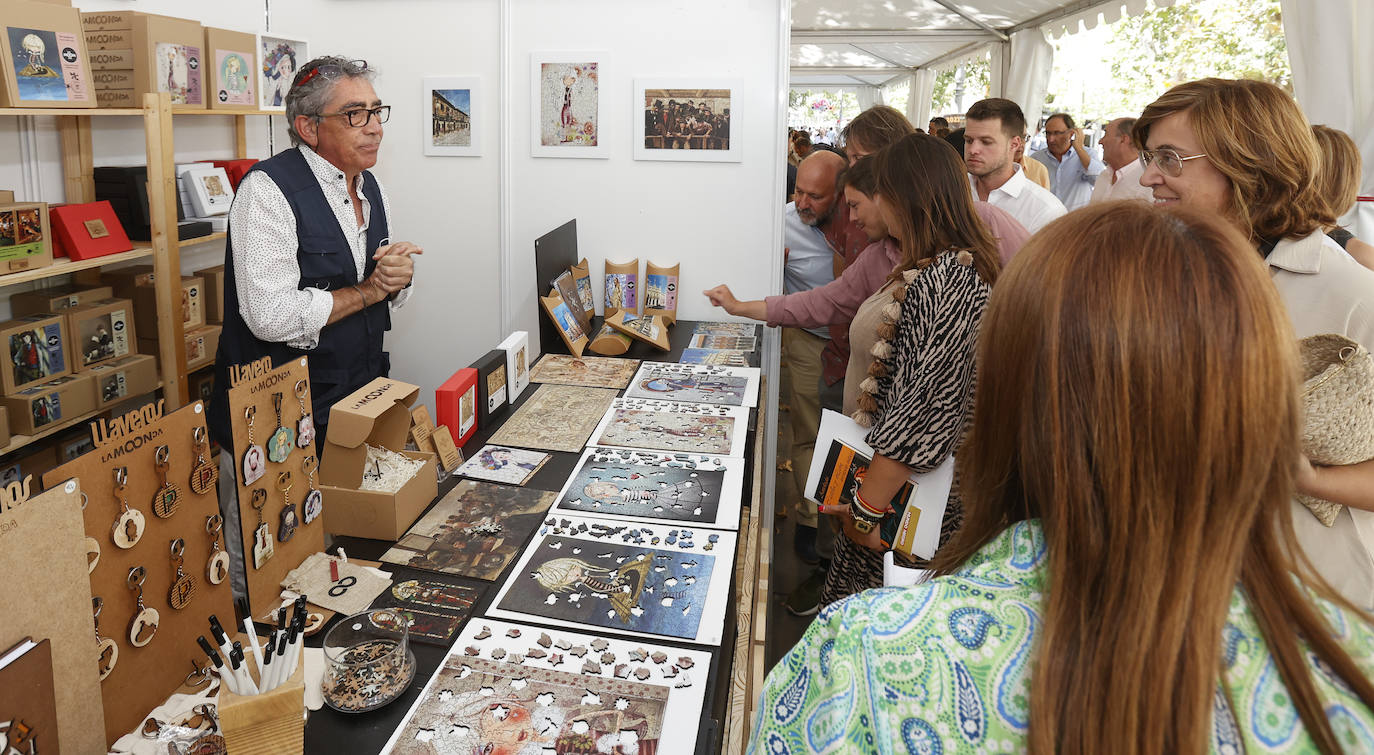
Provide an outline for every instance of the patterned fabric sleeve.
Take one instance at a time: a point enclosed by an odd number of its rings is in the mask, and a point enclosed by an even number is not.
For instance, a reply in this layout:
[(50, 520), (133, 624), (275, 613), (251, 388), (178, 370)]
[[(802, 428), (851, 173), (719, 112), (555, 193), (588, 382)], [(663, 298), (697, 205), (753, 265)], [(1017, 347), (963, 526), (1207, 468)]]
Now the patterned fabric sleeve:
[(952, 453), (962, 439), (966, 418), (971, 405), (974, 380), (976, 335), (987, 303), (990, 287), (979, 279), (974, 266), (958, 263), (954, 254), (946, 254), (909, 283), (893, 345), (892, 374), (879, 381), (883, 389), (882, 412), (866, 439), (877, 453), (909, 465), (917, 474), (931, 471)]

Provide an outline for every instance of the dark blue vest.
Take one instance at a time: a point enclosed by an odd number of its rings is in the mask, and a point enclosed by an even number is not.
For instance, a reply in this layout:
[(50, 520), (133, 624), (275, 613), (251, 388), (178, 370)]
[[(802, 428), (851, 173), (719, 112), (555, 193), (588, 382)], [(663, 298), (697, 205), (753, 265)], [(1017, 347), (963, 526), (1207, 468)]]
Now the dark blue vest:
[[(389, 355), (383, 351), (383, 334), (390, 329), (390, 309), (386, 299), (323, 328), (316, 349), (304, 350), (257, 339), (240, 315), (234, 272), (233, 227), (229, 227), (225, 253), (224, 320), (216, 357), (214, 390), (207, 420), (212, 435), (223, 448), (232, 448), (228, 411), (229, 365), (243, 365), (269, 355), (275, 367), (302, 355), (308, 356), (313, 417), (322, 443), (331, 405), (377, 377), (389, 375)], [(303, 154), (294, 147), (255, 165), (251, 170), (265, 172), (281, 190), (294, 213), (299, 245), (296, 254), (300, 272), (298, 289), (312, 288), (334, 291), (360, 283), (349, 243)], [(372, 255), (390, 233), (378, 185), (371, 173), (363, 171), (363, 195), (370, 204), (370, 221), (367, 234), (364, 278), (372, 273), (376, 265)], [(264, 441), (275, 426), (271, 417), (257, 437)], [(289, 426), (296, 418), (284, 410), (283, 421)], [(285, 406), (294, 407), (288, 385)]]

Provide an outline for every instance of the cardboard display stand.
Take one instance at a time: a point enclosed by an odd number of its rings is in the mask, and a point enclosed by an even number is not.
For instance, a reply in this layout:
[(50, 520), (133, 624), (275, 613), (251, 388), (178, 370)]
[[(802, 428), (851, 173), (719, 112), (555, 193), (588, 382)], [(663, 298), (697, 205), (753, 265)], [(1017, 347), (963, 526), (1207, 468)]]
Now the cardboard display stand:
[[(588, 335), (579, 323), (568, 303), (563, 298), (555, 288), (548, 297), (540, 297), (540, 303), (546, 315), (553, 320), (563, 342), (573, 356), (581, 357), (588, 344)], [(550, 352), (552, 344), (542, 344)]]
[[(310, 477), (303, 463), (310, 455), (318, 458), (315, 434), (304, 448), (297, 445), (302, 399), (295, 394), (297, 384), (305, 382), (304, 405), (309, 412), (311, 401), (307, 357), (290, 360), (272, 370), (270, 358), (266, 357), (248, 365), (231, 367), (231, 384), (228, 395), (233, 445), (232, 454), (241, 528), (240, 536), (245, 557), (244, 567), (251, 614), (260, 619), (280, 605), (281, 582), (289, 571), (299, 566), (309, 555), (324, 550), (324, 513), (329, 509), (329, 497), (324, 494), (322, 515), (307, 523), (305, 509)], [(272, 555), (258, 566), (254, 565), (255, 538), (260, 513), (253, 507), (255, 491), (265, 491), (260, 520), (267, 526)], [(262, 449), (257, 461), (265, 471), (252, 484), (244, 484), (244, 456), (252, 444)], [(290, 431), (289, 453), (282, 462), (272, 461), (272, 439), (279, 426)], [(294, 504), (295, 518), (294, 532), (285, 543), (280, 538), (284, 509)], [(291, 487), (284, 495), (281, 476), (289, 472)], [(254, 411), (251, 444), (246, 413)], [(314, 475), (315, 489), (322, 490), (321, 475), (317, 468)], [(276, 406), (275, 394), (281, 394), (280, 426)]]
[(605, 318), (605, 325), (637, 340), (643, 341), (665, 351), (670, 351), (670, 342), (667, 325), (659, 315), (638, 317), (631, 313), (621, 311)]
[[(49, 490), (75, 477), (88, 497), (83, 516), (86, 542), (98, 545), (100, 555), (89, 575), (90, 596), (82, 598), (83, 609), (92, 596), (104, 600), (99, 620), (100, 637), (114, 641), (119, 656), (102, 686), (106, 746), (139, 724), (143, 717), (183, 683), (193, 661), (205, 662), (194, 638), (208, 630), (207, 617), (215, 613), (222, 621), (234, 616), (229, 579), (214, 585), (207, 578), (207, 567), (213, 548), (205, 521), (220, 511), (213, 485), (206, 494), (197, 494), (189, 484), (197, 461), (194, 445), (195, 428), (206, 430), (204, 408), (199, 401), (164, 417), (161, 399), (117, 418), (90, 423), (97, 449), (46, 473), (42, 481)], [(129, 572), (138, 566), (147, 571), (142, 587), (144, 606), (158, 613), (157, 630), (145, 644), (136, 648), (130, 640), (131, 624), (138, 612), (137, 593), (128, 587)], [(142, 535), (131, 548), (121, 548), (114, 542), (114, 525), (121, 516), (120, 498), (116, 494), (116, 470), (128, 471), (122, 499), (142, 516)], [(154, 504), (162, 485), (155, 459), (158, 447), (168, 447), (166, 481), (180, 492), (176, 506), (166, 518), (156, 515)], [(177, 579), (170, 546), (177, 539), (184, 540), (182, 571), (195, 585), (182, 609), (173, 608), (173, 586)], [(98, 657), (91, 624), (84, 624), (92, 668), (97, 667)], [(57, 605), (53, 595), (44, 595), (39, 603)], [(213, 464), (206, 449), (205, 463)]]
[[(37, 641), (50, 640), (59, 750), (63, 752), (86, 753), (106, 751), (106, 740), (87, 572), (81, 508), (82, 493), (77, 483), (59, 485), (26, 501), (27, 489), (36, 488), (38, 481), (30, 478), (22, 484), (13, 482), (0, 496), (4, 526), (0, 526), (0, 568), (8, 578), (0, 581), (0, 603), (4, 608), (0, 629), (0, 647), (9, 648), (27, 636)], [(109, 613), (102, 612), (101, 637), (107, 637), (121, 630)]]
[(676, 322), (677, 311), (677, 297), (679, 284), (680, 264), (674, 264), (670, 266), (659, 265), (651, 261), (646, 261), (643, 313), (645, 317), (656, 315), (662, 317), (665, 323), (670, 325)]

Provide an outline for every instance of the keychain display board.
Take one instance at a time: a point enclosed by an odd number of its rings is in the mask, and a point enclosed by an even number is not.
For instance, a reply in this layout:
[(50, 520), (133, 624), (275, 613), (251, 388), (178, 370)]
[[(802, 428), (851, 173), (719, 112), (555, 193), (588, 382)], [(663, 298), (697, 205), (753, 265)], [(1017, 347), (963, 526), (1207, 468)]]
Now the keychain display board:
[[(318, 454), (313, 422), (302, 422), (312, 408), (307, 357), (292, 360), (272, 370), (269, 357), (250, 364), (231, 368), (232, 386), (228, 392), (229, 413), (232, 427), (233, 455), (241, 529), (245, 575), (251, 614), (258, 619), (279, 607), (282, 578), (313, 553), (324, 551), (324, 528), (318, 502), (306, 501), (321, 482), (316, 467), (311, 487), (307, 461), (313, 456), (318, 466)], [(265, 543), (260, 535), (259, 511), (253, 505), (261, 501), (261, 525), (266, 525)], [(281, 540), (284, 523), (294, 529), (286, 541)], [(283, 517), (288, 510), (294, 512), (294, 523), (289, 525)], [(289, 475), (290, 490), (284, 492), (284, 475)], [(279, 418), (275, 396), (281, 395)], [(265, 556), (256, 562), (255, 548)], [(255, 477), (245, 475), (247, 463)], [(249, 412), (253, 415), (250, 439)]]
[(25, 490), (38, 482), (29, 477), (24, 484), (13, 482), (0, 495), (4, 526), (0, 528), (0, 568), (7, 578), (0, 581), (0, 606), (4, 606), (0, 630), (0, 652), (30, 636), (35, 641), (50, 640), (52, 659), (52, 684), (56, 705), (57, 740), (60, 751), (79, 753), (102, 752), (106, 749), (94, 627), (92, 623), (80, 501), (81, 493), (76, 480), (54, 486), (24, 502)]
[[(114, 642), (114, 664), (101, 684), (107, 747), (136, 725), (185, 681), (194, 661), (206, 662), (194, 639), (205, 632), (210, 613), (224, 619), (235, 616), (228, 573), (219, 584), (211, 584), (207, 574), (215, 543), (224, 551), (223, 532), (212, 542), (206, 520), (219, 514), (215, 486), (193, 483), (193, 472), (201, 462), (213, 469), (206, 431), (204, 405), (199, 401), (163, 417), (161, 399), (117, 418), (90, 423), (96, 449), (44, 474), (44, 486), (50, 489), (76, 477), (87, 497), (83, 517), (88, 552), (99, 549), (89, 575), (91, 595), (104, 601), (97, 623), (100, 638)], [(181, 570), (192, 586), (177, 577), (171, 546), (176, 539), (184, 540)], [(129, 587), (131, 569), (143, 568), (142, 611), (137, 605), (138, 591)], [(165, 484), (177, 490), (174, 506), (170, 504), (157, 460), (161, 448), (166, 448)], [(91, 636), (91, 665), (107, 664)], [(124, 514), (116, 478), (121, 469), (125, 474), (122, 498), (130, 513)], [(197, 428), (205, 440), (198, 457), (195, 440)], [(32, 596), (35, 602), (46, 602), (50, 596)], [(157, 624), (149, 635), (149, 623)]]

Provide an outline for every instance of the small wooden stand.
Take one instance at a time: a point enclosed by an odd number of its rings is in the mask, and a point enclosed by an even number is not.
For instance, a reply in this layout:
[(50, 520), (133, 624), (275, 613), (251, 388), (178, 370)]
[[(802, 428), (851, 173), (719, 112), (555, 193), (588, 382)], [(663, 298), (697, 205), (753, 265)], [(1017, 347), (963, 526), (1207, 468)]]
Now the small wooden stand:
[(254, 696), (243, 696), (232, 693), (222, 686), (218, 703), (220, 724), (228, 752), (238, 755), (292, 755), (303, 752), (305, 718), (304, 691), (304, 665), (302, 653), (293, 674), (273, 691)]

